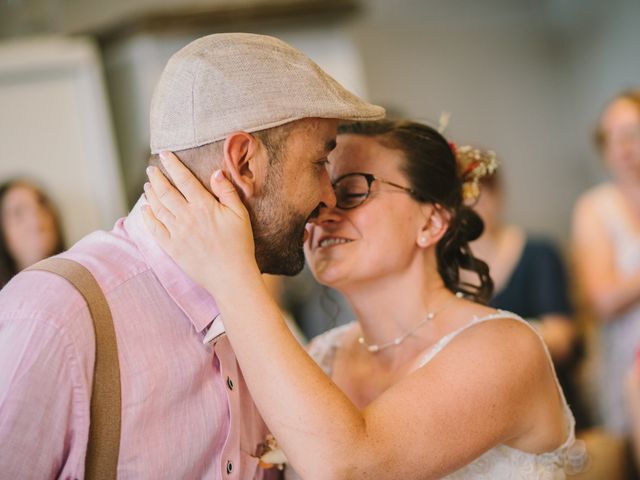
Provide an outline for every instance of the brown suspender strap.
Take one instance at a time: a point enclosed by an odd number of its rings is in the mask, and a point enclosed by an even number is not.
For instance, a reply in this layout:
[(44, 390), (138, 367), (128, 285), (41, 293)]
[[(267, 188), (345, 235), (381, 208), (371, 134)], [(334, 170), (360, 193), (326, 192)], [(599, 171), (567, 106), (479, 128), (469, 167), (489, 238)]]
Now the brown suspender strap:
[(83, 266), (77, 262), (62, 258), (48, 258), (32, 266), (28, 270), (43, 270), (62, 276), (76, 288), (84, 298), (88, 306), (93, 322), (95, 334), (95, 362), (91, 396), (89, 437), (85, 465), (85, 478), (93, 480), (116, 479), (119, 451), (121, 419), (121, 406), (120, 373), (115, 332), (110, 309), (102, 291), (92, 274)]

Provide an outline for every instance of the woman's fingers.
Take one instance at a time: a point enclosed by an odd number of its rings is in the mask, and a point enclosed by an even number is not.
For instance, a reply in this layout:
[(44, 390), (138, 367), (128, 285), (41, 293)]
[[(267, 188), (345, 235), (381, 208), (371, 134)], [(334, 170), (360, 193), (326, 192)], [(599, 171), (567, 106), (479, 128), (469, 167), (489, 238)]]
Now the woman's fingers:
[(164, 228), (168, 231), (176, 216), (164, 206), (151, 183), (147, 182), (144, 185), (145, 196), (156, 221), (161, 222)]
[(150, 184), (159, 202), (173, 214), (177, 216), (185, 206), (187, 202), (179, 190), (170, 183), (169, 180), (161, 170), (155, 166), (149, 166), (146, 171)]
[(188, 202), (194, 202), (210, 196), (203, 186), (193, 174), (172, 152), (164, 151), (159, 154), (163, 166), (168, 173), (174, 184)]
[(157, 219), (150, 205), (143, 205), (142, 209), (144, 221), (147, 227), (155, 238), (159, 241), (160, 245), (163, 246), (170, 240), (170, 233), (161, 221)]
[(240, 217), (243, 218), (247, 215), (247, 211), (239, 196), (235, 187), (226, 177), (222, 171), (223, 170), (216, 170), (212, 176), (210, 182), (212, 191), (222, 205), (226, 206), (233, 212)]

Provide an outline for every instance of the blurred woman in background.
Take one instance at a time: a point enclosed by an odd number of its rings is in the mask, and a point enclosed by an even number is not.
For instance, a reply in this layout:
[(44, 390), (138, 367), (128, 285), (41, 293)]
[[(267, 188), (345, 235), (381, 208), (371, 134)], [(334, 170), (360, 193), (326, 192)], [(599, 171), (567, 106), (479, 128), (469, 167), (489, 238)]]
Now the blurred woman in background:
[(0, 185), (0, 289), (17, 273), (42, 259), (61, 252), (64, 248), (64, 242), (58, 218), (55, 209), (43, 191), (29, 181), (18, 179), (12, 179)]
[(629, 421), (624, 399), (624, 377), (633, 364), (634, 354), (640, 343), (640, 91), (627, 91), (621, 93), (607, 104), (599, 120), (594, 139), (612, 179), (587, 191), (577, 201), (573, 216), (573, 250), (577, 272), (586, 299), (599, 323), (598, 402), (600, 419), (609, 432), (625, 437), (629, 435)]

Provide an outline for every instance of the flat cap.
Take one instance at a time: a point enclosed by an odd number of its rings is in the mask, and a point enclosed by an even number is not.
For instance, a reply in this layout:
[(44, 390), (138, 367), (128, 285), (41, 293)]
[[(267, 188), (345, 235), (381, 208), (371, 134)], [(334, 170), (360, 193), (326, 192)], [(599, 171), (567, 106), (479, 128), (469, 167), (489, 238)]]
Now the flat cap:
[(282, 41), (270, 36), (242, 33), (226, 33), (206, 36), (192, 42), (172, 56), (167, 64), (155, 89), (151, 104), (150, 123), (150, 144), (152, 153), (168, 150), (177, 151), (196, 147), (223, 139), (233, 131), (255, 132), (284, 124), (298, 119), (315, 117), (359, 121), (375, 120), (384, 117), (384, 108), (365, 102), (344, 88), (304, 54)]

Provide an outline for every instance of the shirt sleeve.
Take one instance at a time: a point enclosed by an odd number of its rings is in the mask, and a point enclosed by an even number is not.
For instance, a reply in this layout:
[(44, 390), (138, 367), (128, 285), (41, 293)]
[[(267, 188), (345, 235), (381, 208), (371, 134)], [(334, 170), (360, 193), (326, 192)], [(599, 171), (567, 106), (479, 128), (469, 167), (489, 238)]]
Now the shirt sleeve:
[(15, 318), (0, 318), (0, 470), (2, 478), (83, 478), (88, 433), (89, 413), (86, 381), (82, 379), (74, 346), (60, 329), (51, 323), (37, 318)]
[(531, 250), (532, 258), (529, 259), (532, 273), (531, 293), (533, 297), (531, 305), (536, 311), (534, 316), (539, 317), (550, 314), (561, 314), (570, 316), (573, 311), (568, 291), (568, 282), (565, 268), (561, 257), (556, 248), (550, 243), (546, 241), (531, 242), (533, 247)]

